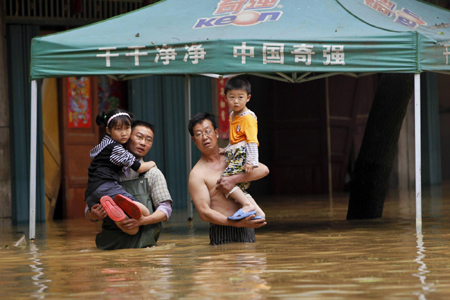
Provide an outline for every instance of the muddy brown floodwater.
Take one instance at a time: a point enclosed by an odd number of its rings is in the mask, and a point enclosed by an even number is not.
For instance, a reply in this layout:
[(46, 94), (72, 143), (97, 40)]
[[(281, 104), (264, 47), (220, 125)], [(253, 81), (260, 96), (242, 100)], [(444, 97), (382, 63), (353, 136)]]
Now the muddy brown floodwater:
[(186, 211), (176, 211), (170, 221), (165, 223), (158, 246), (152, 248), (103, 251), (96, 249), (94, 239), (99, 225), (86, 220), (64, 221), (37, 225), (35, 242), (30, 244), (26, 238), (22, 245), (14, 246), (21, 237), (28, 234), (28, 226), (0, 228), (0, 299), (221, 299), (448, 299), (450, 292), (449, 222), (450, 208), (450, 187), (446, 186), (424, 190), (422, 235), (416, 233), (414, 191), (389, 191), (382, 220), (345, 221), (349, 195), (319, 196), (283, 196), (260, 198), (259, 202), (267, 215), (268, 225), (256, 231), (257, 242), (253, 244), (231, 244), (216, 246), (208, 245), (208, 225), (195, 216), (193, 223), (188, 224)]

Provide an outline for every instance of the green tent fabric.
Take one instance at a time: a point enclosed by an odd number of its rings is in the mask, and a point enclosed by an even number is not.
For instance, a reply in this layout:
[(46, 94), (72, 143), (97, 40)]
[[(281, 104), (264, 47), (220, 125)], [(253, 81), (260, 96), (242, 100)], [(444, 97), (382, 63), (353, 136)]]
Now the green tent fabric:
[(33, 39), (32, 48), (31, 79), (54, 77), (107, 74), (120, 78), (156, 74), (179, 74), (288, 73), (290, 81), (298, 81), (295, 73), (310, 72), (398, 72), (445, 71), (450, 70), (448, 62), (450, 43), (450, 14), (448, 10), (414, 0), (333, 0), (311, 1), (285, 0), (238, 0), (234, 1), (216, 0), (166, 0), (130, 13), (77, 29)]
[[(341, 73), (356, 76), (378, 72), (402, 72), (415, 73), (415, 108), (416, 188), (416, 222), (418, 235), (421, 231), (420, 119), (420, 78), (419, 73), (423, 71), (448, 72), (450, 51), (450, 11), (415, 0), (332, 0), (310, 1), (286, 0), (165, 0), (139, 10), (87, 26), (64, 32), (33, 39), (31, 56), (32, 104), (36, 101), (36, 79), (57, 77), (107, 75), (121, 80), (150, 75), (166, 75), (171, 74), (212, 76), (241, 73), (246, 73), (291, 82), (300, 82)], [(30, 164), (30, 202), (33, 203), (35, 164), (32, 160)], [(186, 76), (186, 112), (190, 111), (189, 76)], [(191, 165), (190, 146), (187, 151), (187, 166)], [(34, 230), (30, 225), (30, 238), (34, 238)], [(32, 131), (32, 149), (35, 144)], [(30, 203), (30, 216), (34, 206)], [(191, 141), (186, 137), (187, 146)], [(30, 224), (35, 221), (30, 217)]]

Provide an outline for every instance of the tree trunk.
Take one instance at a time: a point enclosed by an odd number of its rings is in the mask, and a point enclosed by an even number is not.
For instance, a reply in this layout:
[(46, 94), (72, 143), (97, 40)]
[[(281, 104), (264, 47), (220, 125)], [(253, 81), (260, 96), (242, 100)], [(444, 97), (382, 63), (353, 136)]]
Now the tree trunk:
[(406, 112), (408, 103), (412, 96), (414, 88), (414, 74), (391, 74), (387, 73), (382, 75), (371, 109), (367, 123), (360, 151), (355, 163), (354, 169), (351, 176), (349, 206), (348, 208), (347, 219), (366, 219), (381, 218), (382, 216), (384, 202), (388, 187), (389, 177), (397, 150), (399, 135)]

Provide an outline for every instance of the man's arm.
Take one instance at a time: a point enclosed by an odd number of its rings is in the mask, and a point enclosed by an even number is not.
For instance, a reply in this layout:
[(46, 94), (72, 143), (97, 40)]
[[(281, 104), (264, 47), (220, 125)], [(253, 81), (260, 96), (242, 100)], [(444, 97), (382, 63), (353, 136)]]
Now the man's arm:
[(222, 177), (218, 179), (216, 189), (219, 189), (223, 194), (227, 195), (236, 184), (241, 182), (245, 182), (258, 180), (268, 175), (269, 171), (268, 167), (261, 163), (259, 163), (259, 166), (249, 173), (243, 173), (226, 177)]
[(167, 183), (164, 176), (160, 170), (156, 167), (149, 170), (145, 176), (148, 180), (149, 193), (153, 203), (157, 208), (154, 213), (149, 216), (145, 216), (138, 220), (131, 219), (123, 221), (121, 224), (125, 229), (132, 229), (144, 225), (153, 224), (169, 220), (172, 210), (172, 202), (170, 194), (167, 187)]
[(241, 227), (254, 228), (258, 228), (266, 224), (265, 220), (251, 220), (254, 216), (254, 215), (239, 221), (232, 221), (222, 214), (210, 208), (211, 202), (210, 195), (207, 187), (202, 177), (194, 171), (191, 171), (189, 178), (189, 191), (200, 218), (204, 221), (219, 225), (228, 226)]
[(168, 220), (167, 219), (167, 217), (165, 213), (157, 209), (154, 213), (148, 216), (144, 216), (140, 219), (138, 220), (130, 218), (121, 222), (122, 227), (123, 227), (128, 230), (139, 227), (143, 225), (153, 224)]

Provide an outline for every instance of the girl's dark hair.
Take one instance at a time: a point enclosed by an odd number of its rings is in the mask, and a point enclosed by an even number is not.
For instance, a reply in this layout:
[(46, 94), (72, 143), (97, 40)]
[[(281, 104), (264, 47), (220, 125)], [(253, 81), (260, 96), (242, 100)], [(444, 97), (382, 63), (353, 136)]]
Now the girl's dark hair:
[[(108, 112), (102, 111), (97, 115), (96, 120), (96, 124), (100, 126), (104, 126), (110, 129), (114, 128), (120, 120), (123, 124), (131, 126), (134, 116), (133, 114), (125, 110), (121, 109), (115, 109), (113, 110)], [(129, 116), (123, 114), (117, 116), (110, 120), (109, 124), (108, 125), (108, 120), (113, 116), (120, 113), (125, 113), (129, 115)]]

